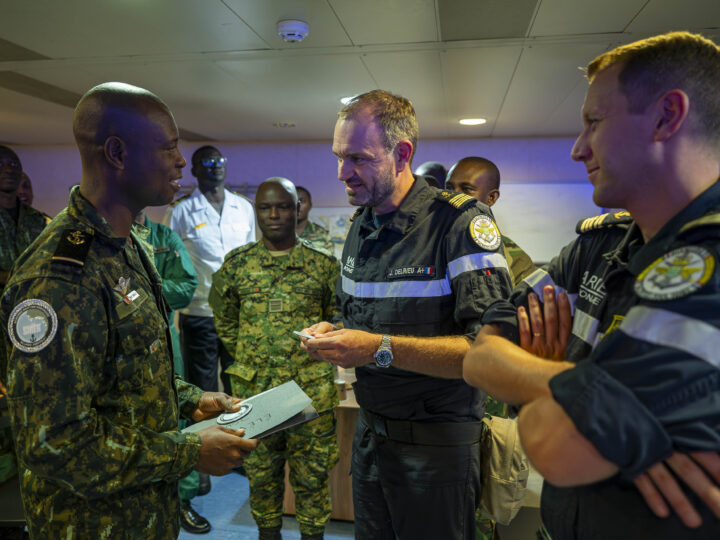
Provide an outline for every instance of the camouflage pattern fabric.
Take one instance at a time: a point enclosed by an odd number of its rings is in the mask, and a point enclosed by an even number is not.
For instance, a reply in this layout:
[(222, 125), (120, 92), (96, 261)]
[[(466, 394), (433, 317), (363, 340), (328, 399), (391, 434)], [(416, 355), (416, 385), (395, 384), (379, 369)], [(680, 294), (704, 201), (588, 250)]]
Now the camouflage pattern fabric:
[[(18, 201), (18, 213), (17, 224), (9, 212), (4, 209), (0, 210), (0, 271), (8, 272), (17, 258), (37, 237), (44, 228), (46, 223), (44, 214), (23, 203)], [(16, 475), (17, 469), (10, 428), (0, 429), (0, 484)], [(5, 380), (4, 370), (0, 369), (0, 380)], [(0, 288), (4, 287), (4, 283), (0, 283)]]
[(175, 378), (174, 382), (166, 305), (160, 290), (160, 278), (138, 239), (120, 238), (75, 187), (68, 206), (43, 232), (32, 247), (19, 258), (1, 300), (0, 316), (7, 355), (9, 406), (18, 457), (21, 492), (31, 538), (133, 538), (154, 539), (176, 538), (179, 531), (177, 481), (194, 467), (200, 452), (200, 436), (177, 432), (178, 412), (189, 417), (203, 392)]
[(17, 258), (39, 235), (46, 225), (45, 215), (26, 204), (19, 202), (17, 224), (9, 212), (3, 209), (0, 210), (0, 271), (9, 271)]
[(303, 231), (299, 236), (303, 241), (308, 242), (311, 247), (324, 252), (330, 255), (334, 256), (334, 244), (333, 244), (328, 230), (313, 222), (309, 221)]
[(314, 360), (301, 349), (299, 340), (292, 332), (334, 317), (336, 308), (334, 291), (339, 272), (338, 260), (300, 242), (286, 255), (274, 258), (261, 241), (235, 249), (228, 254), (221, 268), (213, 277), (210, 300), (218, 335), (236, 360), (226, 371), (230, 376), (234, 396), (245, 398), (294, 379), (313, 401), (313, 405), (321, 415), (319, 419), (261, 440), (257, 450), (246, 459), (245, 466), (250, 482), (251, 512), (259, 527), (272, 527), (281, 523), (285, 460), (289, 463), (291, 480), (296, 496), (297, 519), (302, 532), (309, 534), (321, 532), (330, 518), (329, 471), (338, 459), (337, 439), (334, 429), (334, 407), (339, 403), (333, 381), (333, 366)]
[(537, 269), (529, 256), (513, 241), (508, 237), (503, 235), (502, 238), (504, 253), (507, 260), (510, 273), (513, 282), (513, 286), (516, 286), (529, 275)]

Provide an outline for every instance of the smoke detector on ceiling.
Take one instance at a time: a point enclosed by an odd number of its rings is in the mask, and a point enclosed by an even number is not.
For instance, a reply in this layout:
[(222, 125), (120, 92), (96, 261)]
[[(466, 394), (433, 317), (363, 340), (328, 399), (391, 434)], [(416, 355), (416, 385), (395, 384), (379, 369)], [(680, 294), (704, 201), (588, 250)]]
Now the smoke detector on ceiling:
[(278, 34), (285, 42), (292, 43), (299, 42), (305, 39), (309, 32), (309, 27), (308, 23), (298, 20), (282, 20), (277, 22), (277, 30)]

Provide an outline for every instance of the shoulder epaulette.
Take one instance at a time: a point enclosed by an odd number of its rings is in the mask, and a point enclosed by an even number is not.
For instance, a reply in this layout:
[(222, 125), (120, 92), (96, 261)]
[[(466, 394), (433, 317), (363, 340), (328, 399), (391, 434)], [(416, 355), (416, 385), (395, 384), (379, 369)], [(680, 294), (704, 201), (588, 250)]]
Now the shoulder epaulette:
[(361, 208), (356, 209), (352, 216), (349, 218), (350, 222), (354, 221), (363, 211), (364, 209), (364, 207), (359, 207)]
[(79, 266), (84, 266), (89, 250), (94, 238), (93, 234), (79, 229), (65, 229), (61, 236), (51, 261), (56, 262), (64, 262)]
[(633, 220), (628, 211), (619, 211), (612, 213), (607, 213), (587, 218), (579, 221), (576, 227), (576, 233), (584, 233), (593, 230), (631, 223)]
[(231, 193), (239, 197), (244, 199), (251, 204), (253, 204), (253, 202), (250, 198), (245, 195), (233, 190), (229, 190)]
[(469, 205), (477, 203), (477, 200), (465, 194), (446, 190), (437, 190), (435, 192), (438, 199), (449, 204), (460, 211)]
[(684, 232), (696, 228), (707, 226), (720, 226), (720, 213), (711, 213), (703, 216), (687, 223), (681, 228), (679, 232)]
[(192, 192), (178, 198), (170, 203), (169, 204), (170, 208), (175, 206), (181, 202), (187, 199), (191, 196)]
[(227, 253), (224, 259), (226, 261), (248, 250), (257, 244), (257, 242), (253, 241), (238, 247), (234, 249)]

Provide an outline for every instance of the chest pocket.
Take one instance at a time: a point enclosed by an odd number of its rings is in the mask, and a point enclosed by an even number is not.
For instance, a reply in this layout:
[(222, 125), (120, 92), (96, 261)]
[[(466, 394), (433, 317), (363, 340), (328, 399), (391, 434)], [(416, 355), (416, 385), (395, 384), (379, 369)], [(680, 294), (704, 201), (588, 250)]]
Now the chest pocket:
[(115, 338), (115, 363), (119, 389), (123, 393), (143, 393), (146, 386), (154, 384), (159, 377), (166, 381), (170, 376), (169, 370), (173, 368), (168, 360), (169, 354), (166, 338), (167, 325), (158, 311), (151, 296), (142, 289), (135, 290), (139, 296), (129, 303), (122, 300), (119, 294), (114, 294), (117, 301), (115, 308), (116, 315), (114, 332)]
[(322, 316), (322, 291), (321, 287), (303, 286), (297, 286), (293, 284), (281, 284), (273, 286), (265, 286), (245, 288), (238, 290), (240, 309), (249, 321), (260, 321), (275, 318), (285, 318), (292, 319), (296, 317), (307, 318), (316, 318)]

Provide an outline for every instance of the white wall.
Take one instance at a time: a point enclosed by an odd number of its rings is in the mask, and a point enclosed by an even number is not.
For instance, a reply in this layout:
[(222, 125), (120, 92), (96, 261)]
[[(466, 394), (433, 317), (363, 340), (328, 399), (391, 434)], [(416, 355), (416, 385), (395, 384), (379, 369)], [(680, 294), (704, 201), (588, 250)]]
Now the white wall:
[[(449, 167), (460, 158), (472, 155), (485, 157), (497, 163), (502, 175), (501, 197), (493, 208), (502, 231), (511, 237), (536, 260), (546, 261), (574, 237), (574, 225), (580, 219), (600, 212), (591, 201), (591, 188), (587, 182), (583, 165), (572, 162), (569, 155), (573, 140), (569, 138), (525, 139), (421, 140), (414, 161), (414, 167), (428, 160), (439, 161)], [(316, 213), (326, 215), (352, 211), (347, 202), (342, 183), (336, 179), (336, 163), (329, 140), (309, 143), (213, 143), (229, 158), (227, 183), (235, 185), (256, 185), (269, 176), (284, 176), (308, 188), (312, 193)], [(14, 148), (20, 157), (25, 170), (33, 180), (35, 196), (34, 206), (52, 215), (56, 214), (66, 205), (69, 188), (81, 180), (80, 158), (74, 146), (18, 147)], [(188, 161), (199, 144), (182, 145), (181, 150)], [(165, 208), (158, 208), (147, 211), (151, 219), (161, 220)], [(182, 183), (193, 186), (194, 179), (187, 167)]]

